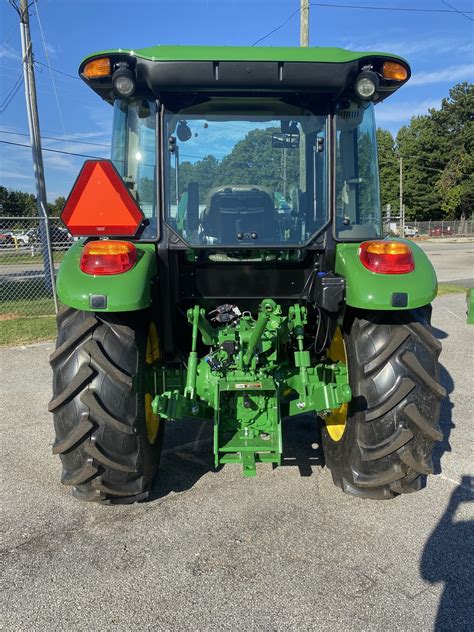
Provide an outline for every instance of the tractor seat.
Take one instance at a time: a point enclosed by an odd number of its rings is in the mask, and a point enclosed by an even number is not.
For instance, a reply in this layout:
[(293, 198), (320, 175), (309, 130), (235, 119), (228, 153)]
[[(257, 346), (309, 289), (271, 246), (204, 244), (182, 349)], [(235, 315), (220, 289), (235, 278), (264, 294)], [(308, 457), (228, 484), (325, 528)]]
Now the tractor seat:
[(237, 185), (233, 186), (220, 187), (211, 191), (208, 206), (203, 214), (202, 223), (205, 235), (216, 239), (221, 243), (241, 243), (250, 240), (248, 236), (253, 234), (258, 236), (252, 240), (258, 243), (259, 240), (276, 240), (278, 232), (278, 216), (274, 206), (271, 194), (261, 187), (249, 185)]

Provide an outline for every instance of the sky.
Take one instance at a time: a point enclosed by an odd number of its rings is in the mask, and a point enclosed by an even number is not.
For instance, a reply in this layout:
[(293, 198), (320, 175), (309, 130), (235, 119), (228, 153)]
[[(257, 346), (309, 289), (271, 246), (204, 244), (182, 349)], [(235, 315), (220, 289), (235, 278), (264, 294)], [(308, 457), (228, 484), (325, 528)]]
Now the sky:
[[(283, 26), (261, 41), (259, 46), (299, 46), (299, 0), (34, 0), (30, 9), (31, 32), (35, 57), (39, 115), (44, 149), (108, 158), (113, 109), (99, 99), (77, 76), (78, 63), (88, 54), (110, 48), (139, 48), (160, 44), (199, 45), (250, 45), (283, 24)], [(342, 4), (346, 7), (310, 6), (310, 46), (337, 46), (353, 50), (368, 50), (389, 52), (406, 57), (412, 66), (412, 78), (399, 92), (376, 108), (378, 125), (394, 133), (413, 116), (426, 113), (429, 108), (438, 108), (452, 86), (461, 81), (474, 81), (474, 0), (326, 0), (326, 4)], [(29, 145), (25, 100), (22, 83), (11, 101), (7, 98), (21, 72), (20, 40), (18, 15), (7, 0), (0, 0), (0, 141)], [(35, 192), (31, 149), (0, 142), (0, 184), (10, 189)], [(85, 158), (44, 150), (45, 175), (49, 202), (68, 194)], [(348, 8), (354, 6), (441, 10), (454, 12), (388, 11)], [(47, 64), (48, 58), (52, 68), (53, 84)]]

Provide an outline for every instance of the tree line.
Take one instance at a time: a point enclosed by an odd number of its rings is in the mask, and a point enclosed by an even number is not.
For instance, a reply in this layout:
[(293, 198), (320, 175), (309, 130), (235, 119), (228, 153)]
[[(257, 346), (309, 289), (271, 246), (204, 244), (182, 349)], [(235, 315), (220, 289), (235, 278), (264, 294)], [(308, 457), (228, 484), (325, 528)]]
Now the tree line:
[[(37, 210), (36, 195), (16, 190), (10, 190), (3, 186), (0, 186), (0, 217), (36, 217), (38, 214)], [(59, 196), (53, 203), (48, 203), (48, 208), (49, 214), (53, 217), (59, 216), (65, 204), (66, 200), (63, 196)]]
[[(403, 161), (403, 197), (407, 219), (428, 220), (453, 219), (470, 216), (474, 200), (474, 84), (465, 82), (455, 85), (449, 92), (449, 96), (442, 100), (440, 109), (430, 109), (426, 115), (416, 116), (394, 136), (388, 130), (379, 128), (377, 132), (382, 207), (390, 206), (393, 212), (398, 212), (400, 196), (399, 173), (400, 156)], [(271, 135), (268, 130), (253, 130), (221, 161), (210, 155), (196, 162), (182, 162), (180, 166), (180, 195), (191, 181), (198, 181), (200, 185), (200, 202), (205, 204), (205, 197), (211, 187), (221, 184), (258, 184), (282, 192), (282, 165), (280, 152), (271, 152)], [(0, 216), (31, 217), (37, 215), (35, 195), (13, 190), (0, 186)], [(289, 150), (285, 167), (285, 182), (289, 188), (298, 182), (299, 163), (297, 153)], [(52, 216), (59, 216), (66, 199), (59, 196), (53, 203), (47, 205)], [(171, 190), (172, 200), (176, 194)]]
[[(187, 161), (181, 163), (179, 169), (179, 195), (187, 190), (189, 182), (199, 182), (199, 200), (201, 204), (205, 204), (211, 189), (223, 185), (236, 185), (240, 184), (266, 186), (271, 190), (288, 194), (291, 188), (299, 184), (299, 154), (297, 149), (286, 150), (284, 166), (282, 159), (282, 151), (272, 149), (272, 133), (281, 131), (277, 128), (271, 128), (257, 129), (251, 131), (233, 147), (232, 151), (219, 162), (214, 156), (209, 155), (194, 163)], [(172, 200), (174, 197), (175, 179), (173, 170), (170, 178)]]
[(388, 130), (378, 129), (377, 134), (382, 204), (385, 208), (389, 203), (393, 211), (398, 212), (400, 198), (399, 169), (399, 157), (403, 160), (403, 197), (407, 219), (428, 220), (448, 220), (471, 216), (474, 200), (474, 84), (465, 82), (455, 85), (449, 92), (449, 96), (442, 100), (440, 109), (430, 109), (427, 115), (412, 117), (409, 125), (403, 126), (394, 138)]

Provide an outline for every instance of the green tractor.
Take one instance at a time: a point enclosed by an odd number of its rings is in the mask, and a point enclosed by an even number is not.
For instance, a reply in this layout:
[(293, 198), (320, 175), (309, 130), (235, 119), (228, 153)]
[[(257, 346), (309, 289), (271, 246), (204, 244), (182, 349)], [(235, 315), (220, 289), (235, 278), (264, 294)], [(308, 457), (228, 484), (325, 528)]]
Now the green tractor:
[(435, 272), (422, 250), (411, 241), (383, 239), (379, 189), (374, 105), (387, 98), (410, 78), (408, 63), (395, 55), (327, 48), (156, 47), (135, 51), (121, 49), (94, 54), (80, 63), (79, 76), (113, 108), (112, 160), (86, 161), (63, 210), (62, 219), (77, 240), (64, 257), (57, 278), (57, 292), (63, 307), (59, 313), (57, 346), (50, 359), (54, 375), (52, 410), (56, 433), (53, 452), (61, 456), (64, 482), (80, 500), (128, 504), (146, 498), (157, 472), (165, 425), (176, 420), (208, 420), (212, 424), (214, 465), (239, 464), (245, 477), (255, 476), (259, 467), (277, 467), (283, 458), (282, 425), (297, 415), (311, 415), (320, 431), (325, 463), (341, 490), (362, 498), (387, 499), (422, 488), (425, 476), (433, 471), (431, 453), (435, 442), (443, 439), (438, 422), (444, 389), (439, 380), (439, 343), (430, 329), (431, 302), (438, 292)]

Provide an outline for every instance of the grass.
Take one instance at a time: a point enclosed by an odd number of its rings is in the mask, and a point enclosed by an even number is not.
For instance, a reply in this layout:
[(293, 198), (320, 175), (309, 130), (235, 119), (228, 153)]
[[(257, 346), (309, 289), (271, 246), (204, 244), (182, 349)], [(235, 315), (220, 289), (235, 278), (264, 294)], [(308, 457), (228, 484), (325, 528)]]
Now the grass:
[[(26, 344), (56, 338), (56, 323), (54, 315), (54, 306), (52, 298), (44, 295), (33, 299), (26, 298), (28, 294), (39, 290), (38, 286), (27, 282), (21, 285), (22, 293), (25, 297), (14, 300), (0, 301), (0, 346)], [(448, 284), (439, 284), (438, 289), (438, 296), (465, 292), (466, 288), (458, 285)]]
[[(16, 284), (15, 291), (18, 294), (22, 293), (25, 298), (18, 297), (13, 300), (0, 300), (0, 346), (26, 344), (56, 338), (56, 324), (54, 312), (54, 305), (52, 297), (45, 296), (38, 284), (26, 282), (21, 284)], [(41, 293), (37, 298), (27, 298), (29, 292)]]
[(438, 291), (437, 296), (441, 296), (449, 294), (460, 293), (465, 293), (467, 289), (463, 287), (458, 285), (448, 284), (439, 284), (438, 287)]
[[(43, 258), (42, 254), (38, 252), (32, 255), (26, 248), (22, 250), (14, 250), (7, 253), (0, 252), (0, 265), (20, 265), (43, 264)], [(61, 251), (53, 251), (53, 259), (55, 264), (59, 263), (63, 260), (65, 252)]]
[(52, 298), (46, 297), (39, 297), (41, 298), (34, 299), (12, 300), (0, 302), (0, 321), (11, 320), (15, 318), (28, 317), (38, 317), (54, 315), (54, 306)]
[(1, 321), (0, 330), (0, 346), (10, 346), (38, 342), (43, 340), (54, 339), (56, 336), (56, 321), (54, 316), (45, 316), (41, 317), (18, 318)]

